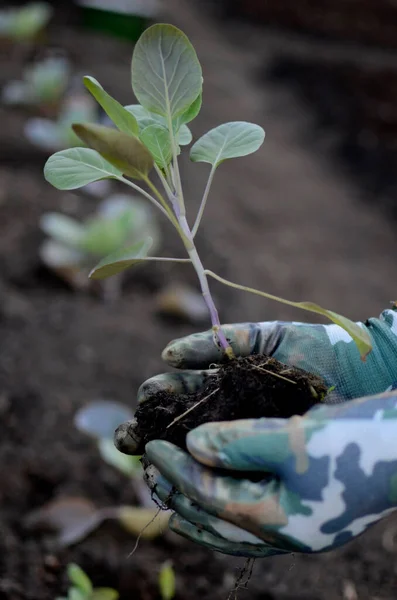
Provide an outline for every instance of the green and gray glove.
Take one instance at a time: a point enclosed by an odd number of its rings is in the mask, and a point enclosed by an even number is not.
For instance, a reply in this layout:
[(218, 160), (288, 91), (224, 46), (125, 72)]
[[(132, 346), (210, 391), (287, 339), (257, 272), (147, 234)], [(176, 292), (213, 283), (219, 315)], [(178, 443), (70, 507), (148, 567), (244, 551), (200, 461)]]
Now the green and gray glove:
[[(236, 354), (244, 356), (254, 353), (266, 353), (289, 365), (297, 366), (322, 376), (334, 389), (329, 398), (334, 404), (314, 407), (303, 417), (293, 417), (287, 420), (271, 419), (248, 420), (202, 425), (188, 434), (187, 443), (191, 456), (168, 442), (157, 440), (148, 443), (145, 450), (153, 466), (147, 470), (148, 483), (162, 501), (166, 502), (176, 512), (171, 521), (171, 528), (185, 537), (225, 553), (246, 556), (264, 556), (287, 552), (317, 552), (337, 547), (363, 531), (397, 506), (397, 393), (378, 394), (391, 387), (397, 379), (397, 312), (388, 309), (377, 319), (370, 319), (364, 324), (372, 338), (373, 350), (363, 363), (351, 338), (337, 325), (311, 325), (279, 322), (225, 326), (224, 330)], [(211, 332), (206, 332), (171, 342), (162, 355), (170, 365), (191, 370), (153, 377), (141, 386), (138, 401), (143, 402), (160, 387), (178, 393), (195, 390), (201, 386), (208, 372), (192, 370), (207, 367), (219, 359), (219, 353), (213, 344)], [(120, 427), (115, 442), (122, 451), (133, 454), (140, 450), (132, 422)], [(263, 472), (260, 482), (237, 477), (237, 471)], [(343, 404), (336, 404), (361, 396), (368, 397)]]

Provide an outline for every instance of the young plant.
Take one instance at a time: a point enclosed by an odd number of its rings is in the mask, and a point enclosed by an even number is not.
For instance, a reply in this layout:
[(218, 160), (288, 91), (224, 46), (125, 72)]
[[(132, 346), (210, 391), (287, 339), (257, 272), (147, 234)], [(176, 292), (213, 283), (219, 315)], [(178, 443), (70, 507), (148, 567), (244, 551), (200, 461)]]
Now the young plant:
[(59, 112), (55, 120), (39, 117), (30, 119), (25, 123), (24, 131), (26, 138), (35, 146), (41, 150), (48, 153), (72, 146), (77, 147), (81, 146), (82, 142), (75, 134), (71, 128), (72, 124), (77, 120), (88, 121), (97, 121), (97, 108), (90, 97), (82, 93), (78, 92), (72, 94), (64, 99)]
[(0, 11), (0, 40), (3, 39), (15, 43), (25, 42), (34, 40), (43, 30), (48, 23), (52, 15), (52, 9), (49, 4), (42, 2), (33, 2), (20, 7), (10, 8), (6, 8)]
[(119, 594), (117, 591), (111, 588), (94, 588), (90, 579), (86, 573), (75, 563), (70, 563), (67, 567), (67, 572), (70, 583), (71, 584), (69, 588), (67, 597), (58, 597), (58, 600), (118, 600)]
[(43, 114), (51, 113), (56, 110), (65, 92), (70, 80), (70, 66), (69, 62), (65, 57), (57, 56), (49, 56), (43, 60), (27, 67), (24, 72), (22, 80), (9, 81), (4, 87), (2, 91), (2, 100), (4, 104), (30, 107), (34, 107), (40, 110)]
[[(46, 213), (41, 217), (40, 224), (42, 230), (48, 237), (40, 247), (40, 256), (43, 263), (74, 287), (84, 287), (87, 280), (88, 271), (97, 260), (125, 246), (140, 240), (142, 235), (150, 235), (156, 245), (158, 245), (160, 237), (152, 209), (138, 198), (118, 194), (110, 197), (101, 203), (95, 214), (82, 223), (68, 216), (58, 213)], [(121, 279), (117, 277), (117, 282), (121, 286)]]
[[(311, 302), (293, 302), (227, 280), (204, 267), (195, 244), (195, 237), (200, 225), (216, 170), (226, 160), (248, 155), (258, 150), (264, 141), (265, 133), (260, 126), (242, 121), (226, 123), (211, 130), (194, 143), (190, 151), (190, 159), (194, 162), (207, 162), (211, 167), (198, 212), (194, 220), (187, 220), (184, 192), (179, 167), (179, 156), (183, 145), (191, 143), (191, 135), (187, 125), (197, 116), (201, 108), (203, 80), (201, 67), (194, 48), (184, 33), (172, 25), (158, 24), (146, 30), (136, 44), (132, 59), (132, 88), (139, 104), (125, 107), (112, 98), (93, 77), (84, 77), (85, 84), (118, 129), (83, 123), (73, 125), (74, 133), (89, 147), (58, 152), (47, 160), (44, 172), (47, 180), (60, 190), (75, 189), (99, 179), (112, 178), (122, 182), (140, 193), (159, 210), (172, 225), (184, 244), (188, 258), (169, 258), (148, 256), (152, 243), (151, 237), (142, 237), (141, 241), (130, 248), (112, 254), (98, 263), (89, 276), (94, 279), (102, 279), (119, 273), (139, 262), (156, 260), (190, 262), (197, 274), (203, 296), (209, 311), (215, 341), (229, 358), (234, 354), (222, 330), (217, 310), (210, 291), (208, 277), (212, 277), (224, 284), (325, 316), (342, 327), (354, 338), (363, 359), (371, 348), (370, 339), (364, 330), (346, 318)], [(153, 170), (163, 190), (161, 191), (149, 176)]]

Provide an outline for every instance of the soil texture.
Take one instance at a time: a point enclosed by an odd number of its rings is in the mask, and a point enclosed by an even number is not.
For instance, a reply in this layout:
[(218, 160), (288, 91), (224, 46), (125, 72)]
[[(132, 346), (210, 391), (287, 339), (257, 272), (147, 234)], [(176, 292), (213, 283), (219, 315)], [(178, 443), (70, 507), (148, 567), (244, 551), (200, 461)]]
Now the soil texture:
[(298, 369), (289, 367), (272, 358), (261, 355), (255, 355), (250, 357), (233, 359), (220, 367), (218, 372), (208, 378), (207, 383), (199, 392), (185, 395), (175, 395), (162, 390), (138, 407), (135, 416), (138, 425), (135, 429), (135, 435), (142, 440), (142, 448), (152, 439), (164, 439), (174, 443), (182, 448), (186, 448), (186, 436), (189, 431), (202, 424), (209, 422), (265, 417), (286, 418), (296, 415), (302, 415), (326, 396), (327, 389), (321, 379)]

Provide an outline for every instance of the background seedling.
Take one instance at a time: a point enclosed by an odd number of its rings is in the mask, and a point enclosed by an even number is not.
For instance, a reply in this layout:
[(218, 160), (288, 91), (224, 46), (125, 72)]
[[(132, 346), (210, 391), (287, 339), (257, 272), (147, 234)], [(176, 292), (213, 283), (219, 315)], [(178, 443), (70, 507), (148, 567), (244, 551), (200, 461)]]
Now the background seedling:
[[(140, 106), (123, 107), (106, 92), (94, 78), (85, 78), (85, 84), (118, 129), (84, 123), (75, 124), (72, 129), (88, 148), (60, 152), (50, 157), (45, 166), (45, 178), (59, 189), (75, 189), (90, 182), (105, 178), (112, 178), (122, 182), (139, 192), (161, 211), (178, 233), (186, 249), (188, 259), (148, 256), (152, 243), (150, 237), (142, 238), (141, 243), (110, 255), (98, 263), (89, 276), (95, 279), (101, 279), (121, 272), (139, 262), (152, 260), (189, 261), (197, 273), (202, 293), (209, 311), (215, 341), (229, 358), (234, 355), (222, 330), (217, 310), (209, 288), (208, 277), (212, 277), (225, 284), (325, 316), (342, 327), (354, 338), (363, 359), (372, 347), (368, 334), (356, 324), (344, 317), (310, 302), (292, 302), (255, 289), (231, 282), (204, 268), (195, 245), (195, 237), (200, 225), (216, 169), (226, 160), (248, 155), (258, 150), (264, 141), (265, 134), (260, 126), (242, 121), (223, 124), (202, 136), (191, 148), (190, 157), (193, 162), (207, 162), (212, 166), (196, 218), (189, 225), (179, 167), (179, 156), (186, 125), (196, 117), (201, 107), (203, 81), (201, 67), (194, 49), (185, 34), (172, 25), (159, 24), (151, 27), (144, 32), (135, 47), (132, 60), (132, 87)], [(149, 176), (154, 170), (163, 189), (161, 192)], [(140, 184), (146, 185), (148, 192)]]
[(60, 108), (58, 116), (53, 120), (38, 117), (29, 119), (25, 125), (24, 132), (27, 139), (35, 146), (47, 154), (68, 147), (73, 146), (77, 147), (82, 145), (81, 141), (75, 134), (70, 126), (77, 120), (90, 121), (96, 121), (98, 116), (97, 109), (91, 98), (85, 94), (80, 92), (73, 92), (70, 96), (66, 97)]
[(37, 108), (42, 114), (50, 114), (58, 110), (58, 106), (68, 86), (71, 74), (69, 61), (64, 56), (50, 56), (29, 66), (24, 71), (22, 80), (16, 80), (8, 82), (3, 88), (1, 97), (4, 104)]
[(67, 597), (60, 597), (56, 600), (118, 600), (119, 594), (117, 591), (111, 588), (94, 588), (90, 579), (86, 573), (75, 563), (70, 563), (67, 568), (67, 572), (70, 583), (71, 584), (69, 588)]
[[(83, 222), (78, 221), (60, 213), (47, 213), (42, 216), (40, 222), (41, 229), (49, 237), (43, 243), (40, 249), (40, 255), (43, 263), (75, 288), (86, 287), (88, 271), (98, 259), (125, 246), (140, 240), (143, 234), (150, 235), (155, 245), (159, 244), (160, 236), (153, 212), (150, 207), (137, 198), (122, 194), (115, 194), (102, 202), (93, 216)], [(112, 294), (108, 299), (117, 299), (122, 281), (119, 276), (110, 288), (104, 287), (102, 292)]]
[(176, 583), (175, 572), (171, 561), (166, 561), (161, 565), (159, 575), (159, 588), (162, 600), (171, 600), (174, 598), (176, 591)]
[(0, 11), (0, 39), (6, 40), (15, 43), (25, 42), (34, 40), (44, 29), (48, 23), (52, 15), (52, 9), (49, 4), (42, 2), (32, 2), (21, 7), (11, 8), (6, 8)]

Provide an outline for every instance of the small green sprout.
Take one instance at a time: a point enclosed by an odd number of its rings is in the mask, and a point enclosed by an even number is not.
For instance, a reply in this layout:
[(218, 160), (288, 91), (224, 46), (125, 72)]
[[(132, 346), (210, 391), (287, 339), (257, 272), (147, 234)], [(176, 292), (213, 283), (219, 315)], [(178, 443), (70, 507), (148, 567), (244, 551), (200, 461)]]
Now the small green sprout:
[(158, 581), (159, 588), (162, 600), (171, 600), (174, 598), (176, 591), (176, 581), (175, 572), (171, 561), (166, 561), (161, 565), (160, 569)]
[(49, 4), (42, 2), (33, 2), (20, 7), (10, 8), (6, 8), (0, 11), (0, 39), (4, 39), (16, 43), (21, 42), (32, 41), (42, 32), (48, 23), (52, 15), (52, 9)]
[[(122, 182), (140, 193), (160, 211), (172, 225), (183, 242), (188, 258), (171, 258), (148, 256), (152, 241), (143, 235), (141, 242), (110, 255), (99, 262), (89, 276), (94, 279), (102, 279), (121, 272), (139, 262), (153, 260), (190, 262), (195, 269), (211, 320), (215, 340), (227, 356), (233, 356), (232, 350), (222, 330), (217, 310), (210, 291), (208, 276), (227, 285), (325, 316), (345, 329), (355, 341), (363, 359), (371, 349), (370, 339), (366, 331), (348, 319), (311, 302), (293, 302), (261, 291), (228, 281), (204, 267), (196, 247), (195, 238), (201, 222), (215, 172), (224, 161), (249, 155), (259, 149), (264, 141), (265, 133), (259, 125), (241, 121), (223, 124), (211, 130), (195, 142), (190, 151), (190, 159), (194, 162), (208, 163), (211, 168), (197, 215), (192, 221), (188, 222), (179, 162), (181, 147), (190, 143), (191, 135), (187, 126), (199, 113), (202, 101), (203, 80), (201, 66), (193, 46), (184, 33), (172, 25), (158, 24), (147, 29), (136, 43), (132, 59), (132, 89), (140, 104), (124, 107), (109, 95), (95, 79), (87, 76), (84, 81), (86, 86), (113, 122), (116, 129), (83, 122), (73, 126), (74, 132), (88, 148), (73, 149), (59, 152), (50, 157), (44, 169), (45, 178), (58, 189), (65, 190), (75, 189), (99, 179), (110, 178)], [(159, 189), (149, 175), (155, 172), (163, 190)]]
[(88, 273), (93, 264), (101, 258), (127, 245), (138, 242), (143, 234), (149, 236), (153, 240), (153, 244), (158, 245), (160, 237), (154, 216), (150, 206), (140, 200), (121, 193), (110, 197), (101, 203), (96, 213), (84, 222), (80, 222), (68, 216), (58, 213), (46, 213), (41, 217), (40, 224), (42, 230), (49, 237), (43, 243), (40, 249), (40, 256), (44, 264), (74, 287), (82, 287), (86, 285)]
[(58, 104), (64, 95), (70, 80), (70, 66), (69, 62), (65, 57), (59, 56), (49, 56), (43, 60), (27, 67), (23, 74), (23, 79), (8, 82), (4, 87), (2, 91), (2, 100), (4, 104), (21, 106), (36, 107), (46, 114), (50, 107)]
[(84, 571), (76, 563), (70, 563), (67, 568), (67, 572), (70, 583), (71, 584), (69, 588), (67, 597), (58, 597), (58, 600), (118, 600), (119, 594), (117, 591), (111, 588), (94, 588), (90, 579)]

